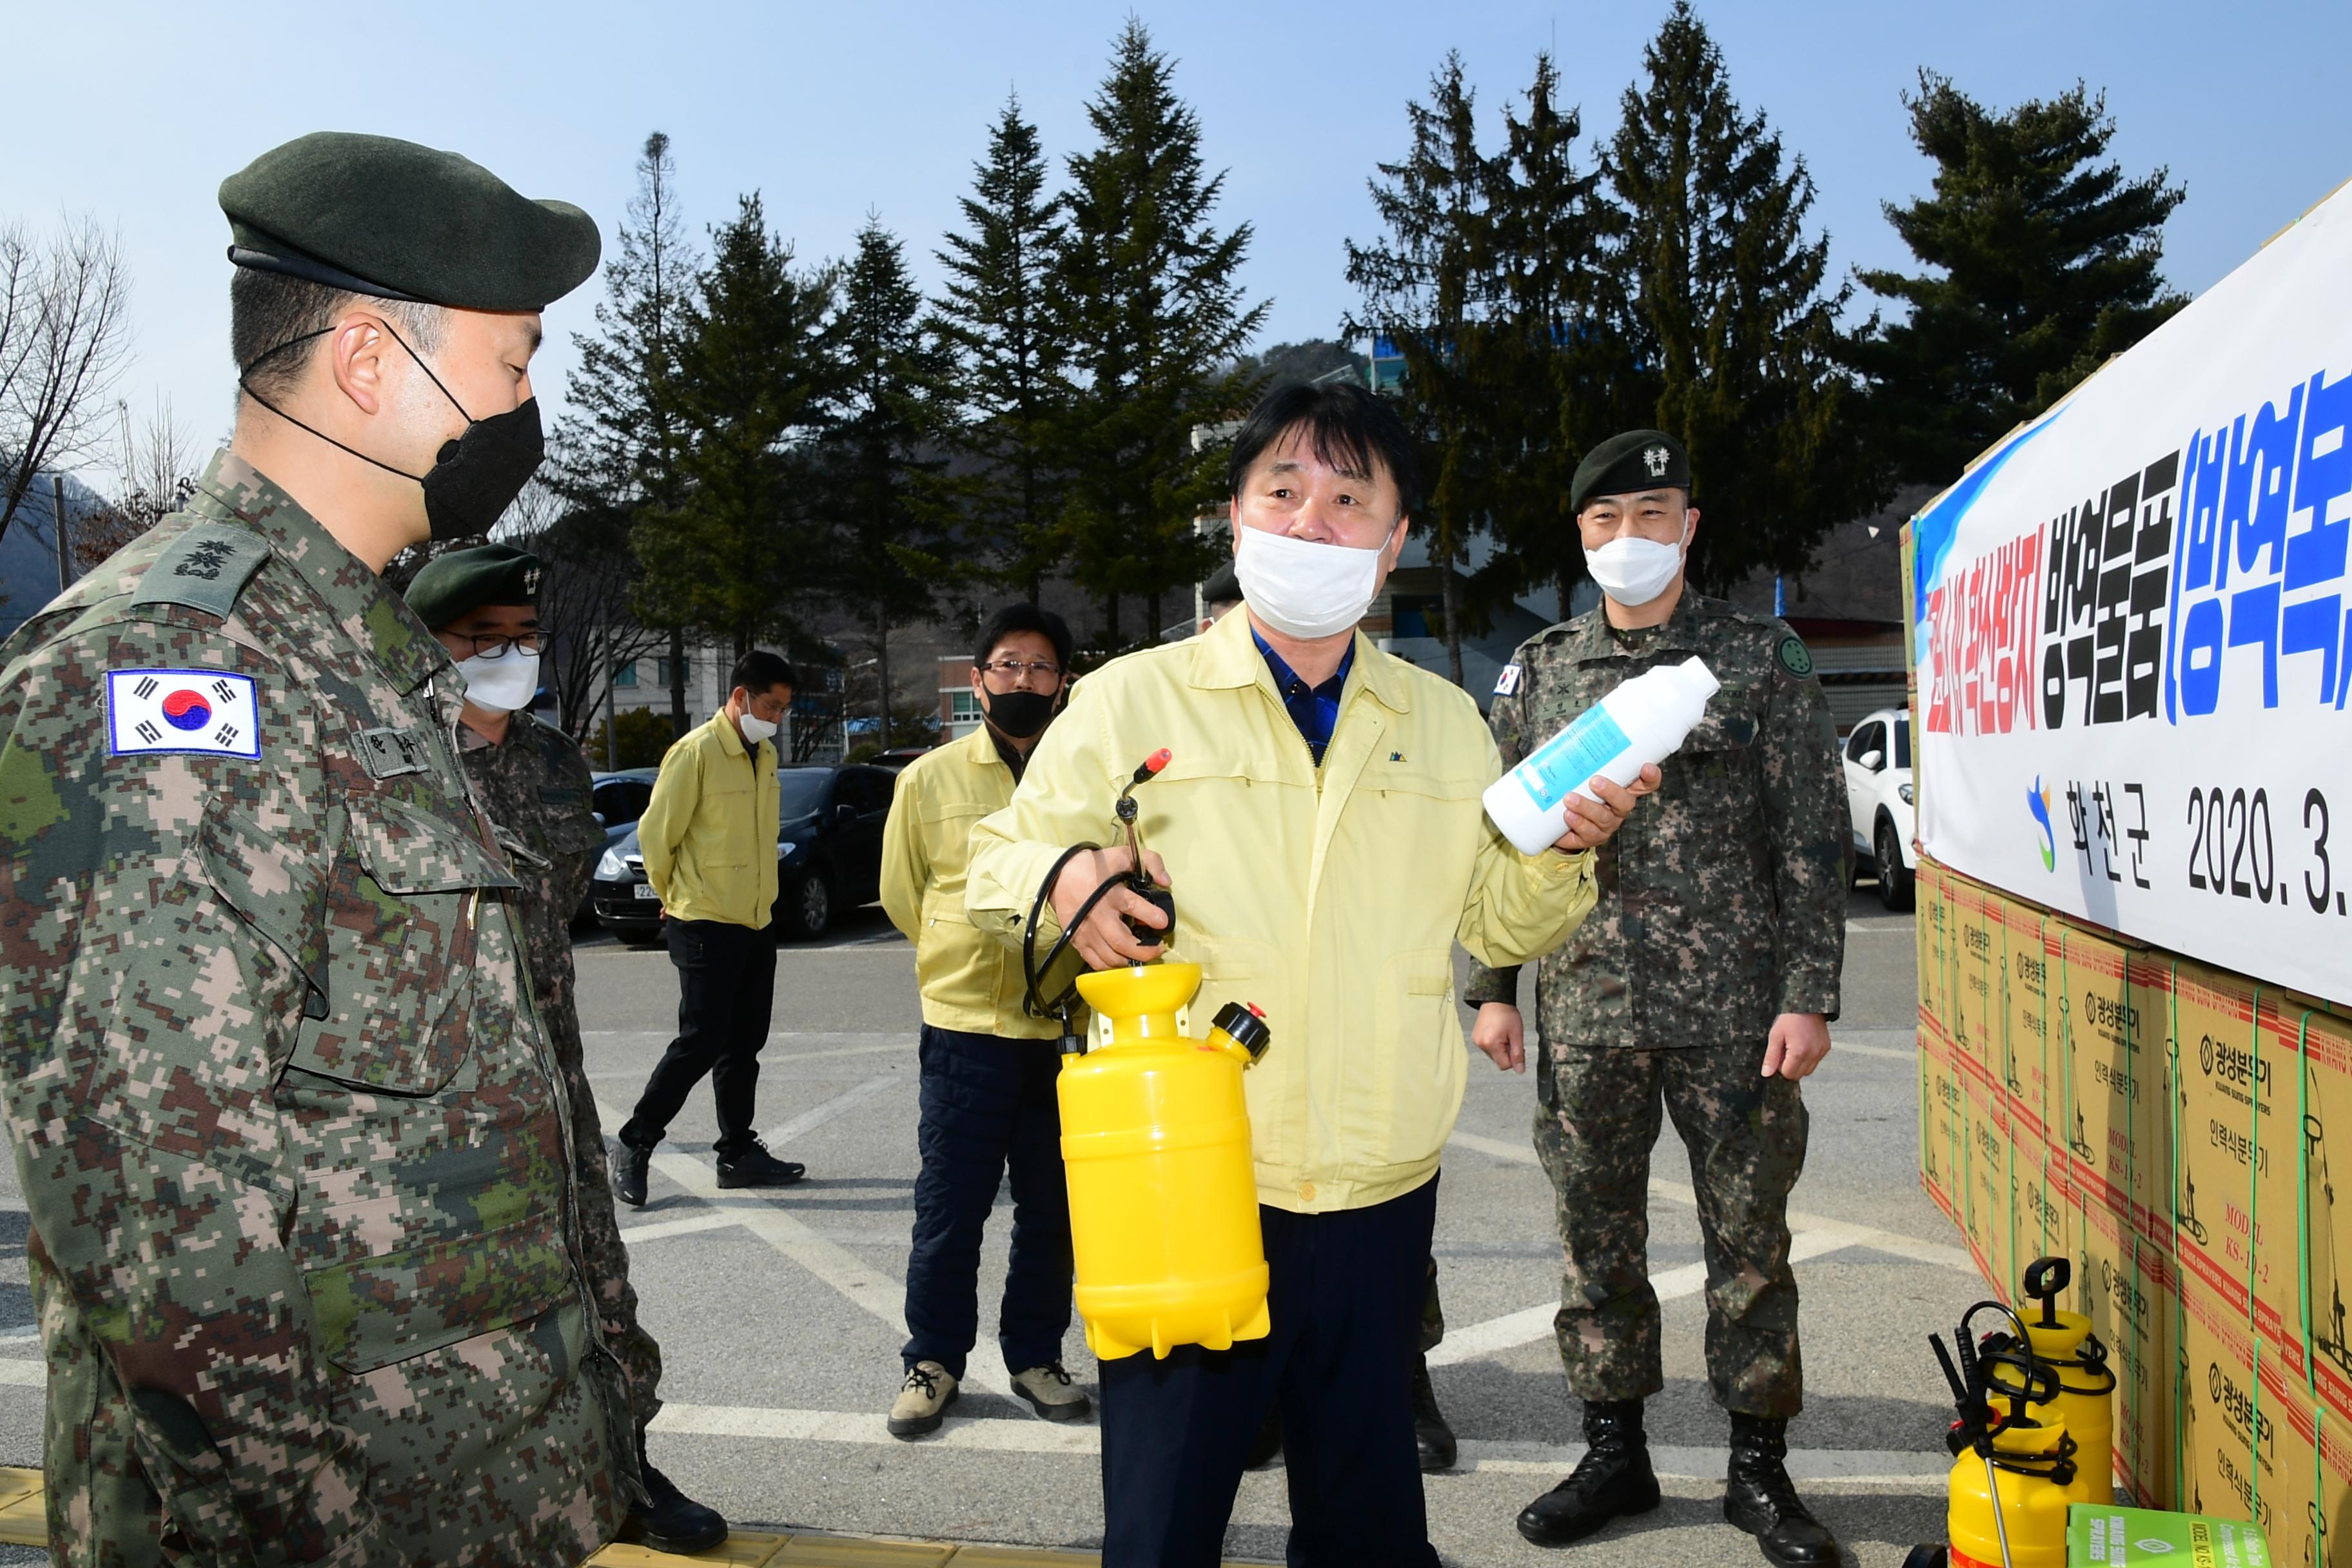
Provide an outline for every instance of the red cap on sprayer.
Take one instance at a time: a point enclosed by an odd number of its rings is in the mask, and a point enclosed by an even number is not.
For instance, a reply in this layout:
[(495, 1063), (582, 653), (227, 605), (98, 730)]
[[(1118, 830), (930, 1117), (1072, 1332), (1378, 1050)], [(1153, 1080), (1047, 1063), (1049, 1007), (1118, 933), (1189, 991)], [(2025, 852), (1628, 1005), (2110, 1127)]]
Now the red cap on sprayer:
[(1143, 766), (1148, 774), (1155, 775), (1162, 771), (1171, 759), (1171, 752), (1166, 748), (1160, 748), (1145, 760)]

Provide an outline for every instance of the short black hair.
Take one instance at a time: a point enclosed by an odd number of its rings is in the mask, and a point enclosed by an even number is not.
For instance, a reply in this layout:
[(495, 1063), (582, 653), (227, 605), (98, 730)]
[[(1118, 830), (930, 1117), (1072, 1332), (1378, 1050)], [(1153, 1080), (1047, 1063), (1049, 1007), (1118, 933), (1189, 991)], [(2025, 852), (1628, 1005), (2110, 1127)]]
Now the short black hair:
[(1228, 492), (1238, 500), (1249, 469), (1266, 449), (1291, 431), (1303, 431), (1319, 460), (1369, 472), (1376, 460), (1400, 489), (1400, 513), (1410, 514), (1417, 500), (1418, 460), (1412, 437), (1390, 404), (1355, 381), (1281, 384), (1268, 392), (1242, 423), (1232, 442), (1228, 460)]
[(730, 694), (740, 688), (761, 695), (778, 686), (798, 689), (799, 682), (792, 665), (780, 655), (768, 650), (753, 648), (736, 660), (730, 677)]
[(1029, 603), (1020, 602), (1002, 606), (982, 625), (974, 646), (973, 663), (981, 666), (1006, 636), (1024, 632), (1044, 636), (1055, 648), (1056, 661), (1066, 674), (1073, 656), (1075, 642), (1066, 622), (1057, 614)]
[(241, 378), (265, 398), (290, 393), (315, 349), (317, 337), (331, 330), (344, 310), (359, 304), (390, 320), (411, 348), (421, 355), (439, 347), (445, 333), (446, 315), (440, 307), (360, 294), (276, 272), (240, 267), (234, 270), (231, 281), (231, 349)]

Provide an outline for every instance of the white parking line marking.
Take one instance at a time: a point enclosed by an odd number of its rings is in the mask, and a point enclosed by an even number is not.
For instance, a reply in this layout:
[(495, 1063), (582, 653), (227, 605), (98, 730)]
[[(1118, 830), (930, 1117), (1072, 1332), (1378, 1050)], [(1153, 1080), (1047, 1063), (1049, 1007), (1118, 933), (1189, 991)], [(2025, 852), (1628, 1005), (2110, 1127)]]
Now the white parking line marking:
[[(1790, 1209), (1786, 1217), (1792, 1231), (1816, 1231), (1844, 1237), (1848, 1245), (1975, 1275), (1977, 1267), (1964, 1249), (1829, 1217)], [(1456, 1130), (1450, 1142), (1477, 1152), (1511, 1163), (1534, 1164), (1538, 1163), (1532, 1148)], [(1653, 1176), (1648, 1184), (1652, 1194), (1696, 1208), (1696, 1193), (1687, 1184)]]
[(671, 1237), (736, 1226), (741, 1224), (741, 1215), (734, 1212), (707, 1212), (696, 1215), (620, 1228), (619, 1235), (625, 1244), (633, 1247), (638, 1244)]
[(772, 1149), (782, 1150), (790, 1140), (802, 1136), (846, 1112), (864, 1101), (889, 1089), (905, 1080), (891, 1077), (877, 1077), (860, 1083), (767, 1131), (763, 1136)]
[[(904, 1284), (873, 1268), (843, 1247), (824, 1237), (783, 1209), (761, 1201), (756, 1206), (729, 1207), (727, 1213), (782, 1256), (804, 1268), (853, 1303), (904, 1334), (908, 1331), (903, 1314)], [(709, 1204), (728, 1203), (729, 1190), (719, 1187), (714, 1167), (681, 1152), (656, 1152), (651, 1165), (688, 1192)], [(974, 1359), (965, 1381), (1009, 1397), (1011, 1390), (1009, 1375), (984, 1361)], [(600, 1099), (597, 1110), (607, 1125), (621, 1126), (626, 1119)]]
[[(1100, 1452), (1100, 1427), (1091, 1421), (1059, 1423), (1012, 1418), (950, 1416), (938, 1433), (911, 1441), (891, 1437), (881, 1414), (688, 1405), (667, 1401), (649, 1426), (655, 1433), (978, 1452), (1063, 1455), (1092, 1458)], [(1794, 1479), (1912, 1487), (1940, 1493), (1950, 1464), (1933, 1453), (1791, 1448), (1786, 1463)], [(1468, 1439), (1460, 1443), (1461, 1464), (1431, 1482), (1474, 1473), (1566, 1474), (1581, 1456), (1582, 1447)], [(1729, 1458), (1725, 1447), (1655, 1447), (1651, 1450), (1654, 1468), (1663, 1478), (1721, 1480)]]
[(0, 1384), (26, 1387), (46, 1387), (47, 1368), (45, 1359), (0, 1359)]
[[(1453, 1364), (1489, 1355), (1552, 1336), (1558, 1303), (1555, 1300), (1523, 1310), (1447, 1331), (1444, 1340), (1426, 1355), (1432, 1366)], [(1706, 1266), (1702, 1261), (1672, 1268), (1651, 1277), (1652, 1289), (1661, 1302), (1698, 1293), (1706, 1284)], [(1855, 1245), (1852, 1239), (1810, 1229), (1794, 1233), (1790, 1251), (1791, 1262), (1801, 1262)]]

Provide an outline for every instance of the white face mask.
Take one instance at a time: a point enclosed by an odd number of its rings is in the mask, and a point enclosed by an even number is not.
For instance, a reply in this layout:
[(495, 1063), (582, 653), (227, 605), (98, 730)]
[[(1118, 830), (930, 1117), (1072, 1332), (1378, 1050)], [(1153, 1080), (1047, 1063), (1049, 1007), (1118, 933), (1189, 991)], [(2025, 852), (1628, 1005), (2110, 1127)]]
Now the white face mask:
[(1639, 537), (1620, 537), (1595, 550), (1583, 552), (1590, 575), (1610, 598), (1629, 608), (1650, 603), (1664, 593), (1683, 568), (1688, 530), (1682, 543), (1668, 543)]
[(1236, 569), (1245, 603), (1261, 622), (1286, 636), (1306, 640), (1328, 637), (1352, 628), (1367, 612), (1378, 587), (1383, 551), (1318, 542), (1244, 526), (1239, 528)]
[(456, 667), (466, 681), (465, 700), (478, 709), (496, 714), (506, 714), (527, 708), (538, 691), (541, 655), (526, 654), (510, 646), (501, 657), (488, 660), (477, 655), (457, 662)]
[(779, 728), (777, 722), (762, 720), (747, 709), (740, 715), (739, 723), (742, 737), (748, 745), (752, 746), (772, 739)]

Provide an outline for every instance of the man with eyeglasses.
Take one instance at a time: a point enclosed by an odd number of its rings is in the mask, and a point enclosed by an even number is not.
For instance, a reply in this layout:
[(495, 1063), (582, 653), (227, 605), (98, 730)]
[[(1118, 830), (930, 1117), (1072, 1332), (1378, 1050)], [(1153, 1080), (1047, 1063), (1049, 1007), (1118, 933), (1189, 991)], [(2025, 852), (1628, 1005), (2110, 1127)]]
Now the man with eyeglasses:
[(645, 1458), (646, 1426), (659, 1409), (660, 1349), (640, 1322), (611, 1188), (604, 1138), (585, 1068), (569, 926), (587, 888), (605, 836), (593, 811), (593, 776), (578, 744), (527, 710), (538, 691), (543, 628), (536, 607), (543, 567), (536, 556), (508, 544), (494, 543), (442, 554), (420, 571), (404, 597), (450, 656), (466, 683), (457, 735), (460, 762), (521, 884), (517, 908), (533, 993), (570, 1104), (582, 1262), (606, 1338), (625, 1372), (648, 1500), (634, 1510), (635, 1538), (659, 1550), (693, 1553), (724, 1542), (729, 1529), (719, 1512), (688, 1498)]
[(894, 924), (914, 942), (922, 1010), (919, 1179), (904, 1309), (910, 1337), (902, 1350), (903, 1377), (887, 1421), (891, 1435), (908, 1439), (937, 1429), (957, 1394), (978, 1331), (977, 1274), (982, 1229), (1008, 1165), (1014, 1205), (1011, 1260), (1000, 1311), (999, 1342), (1015, 1393), (1045, 1420), (1076, 1420), (1091, 1410), (1059, 1359), (1070, 1321), (1073, 1263), (1056, 1100), (1057, 1025), (1025, 1014), (1021, 962), (1003, 944), (972, 926), (963, 906), (971, 827), (1009, 803), (1030, 753), (1060, 706), (1074, 641), (1062, 617), (1027, 603), (1001, 608), (982, 628), (974, 647), (971, 685), (982, 724), (969, 736), (918, 759), (899, 774), (885, 834), (881, 901)]

